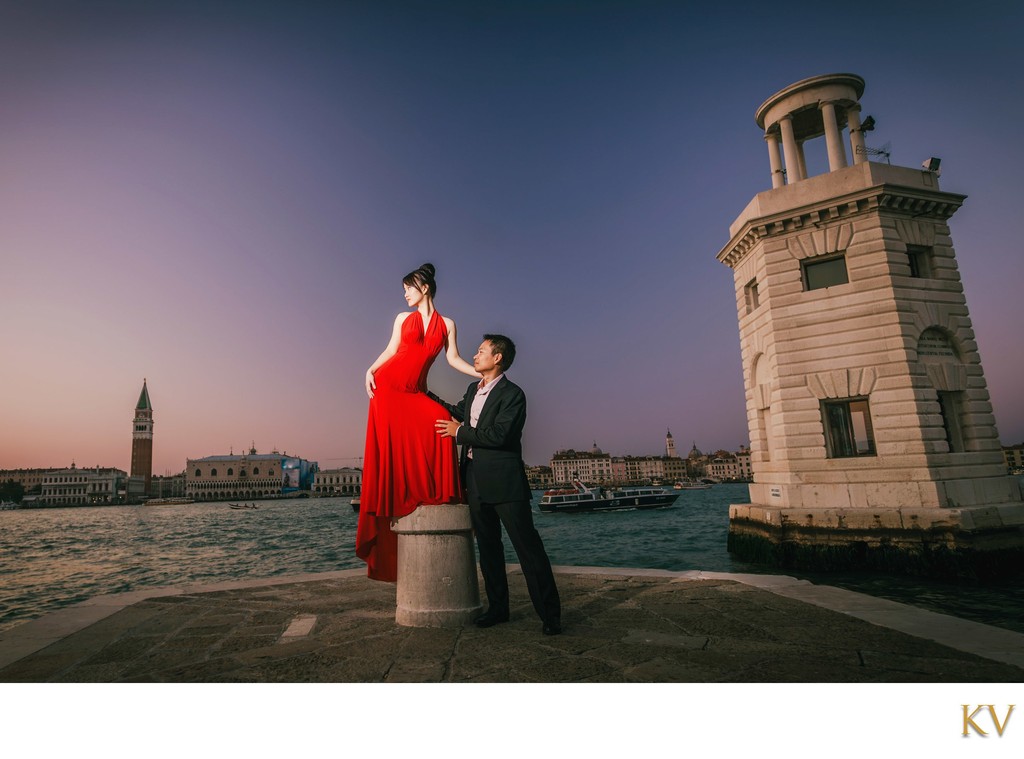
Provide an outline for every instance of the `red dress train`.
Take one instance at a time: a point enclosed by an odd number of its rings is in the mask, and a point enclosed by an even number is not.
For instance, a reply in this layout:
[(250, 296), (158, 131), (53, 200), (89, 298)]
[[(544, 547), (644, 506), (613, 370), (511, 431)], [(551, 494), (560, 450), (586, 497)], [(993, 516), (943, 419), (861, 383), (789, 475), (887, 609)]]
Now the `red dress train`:
[(370, 399), (360, 501), (361, 505), (356, 540), (356, 555), (367, 562), (369, 578), (392, 582), (397, 580), (397, 537), (390, 529), (391, 521), (409, 514), (421, 504), (463, 503), (455, 440), (436, 434), (435, 420), (451, 418), (448, 411), (425, 394), (427, 372), (448, 338), (447, 327), (436, 309), (424, 331), (422, 318), (418, 311), (412, 312), (402, 324), (400, 343), (396, 353), (376, 370), (374, 397)]

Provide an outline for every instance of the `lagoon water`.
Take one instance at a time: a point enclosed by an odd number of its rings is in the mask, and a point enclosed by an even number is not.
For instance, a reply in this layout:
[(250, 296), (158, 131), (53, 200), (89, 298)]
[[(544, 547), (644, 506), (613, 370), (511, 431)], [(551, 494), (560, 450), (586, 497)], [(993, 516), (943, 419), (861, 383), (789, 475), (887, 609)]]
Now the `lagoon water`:
[[(333, 571), (365, 566), (353, 555), (357, 517), (346, 498), (259, 501), (257, 510), (231, 510), (227, 503), (202, 503), (165, 506), (122, 506), (0, 511), (0, 630), (95, 596), (156, 587)], [(707, 490), (683, 491), (673, 507), (667, 509), (575, 514), (543, 514), (535, 509), (535, 521), (554, 565), (768, 573), (776, 570), (734, 561), (726, 550), (729, 504), (746, 501), (746, 485), (719, 485)], [(875, 575), (814, 575), (785, 571), (789, 574), (1024, 632), (1024, 589), (1018, 585), (981, 587)], [(517, 561), (509, 546), (508, 560)]]

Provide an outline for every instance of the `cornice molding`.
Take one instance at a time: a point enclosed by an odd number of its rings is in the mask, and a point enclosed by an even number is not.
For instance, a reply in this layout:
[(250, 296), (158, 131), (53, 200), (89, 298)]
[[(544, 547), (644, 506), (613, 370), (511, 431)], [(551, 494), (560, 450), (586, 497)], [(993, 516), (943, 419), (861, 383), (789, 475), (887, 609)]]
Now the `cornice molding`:
[(828, 199), (748, 221), (719, 253), (716, 259), (734, 269), (759, 241), (811, 228), (822, 229), (834, 223), (871, 212), (883, 212), (900, 215), (903, 219), (927, 218), (933, 221), (946, 222), (960, 207), (967, 196), (943, 192), (935, 192), (893, 185), (883, 184), (862, 191)]

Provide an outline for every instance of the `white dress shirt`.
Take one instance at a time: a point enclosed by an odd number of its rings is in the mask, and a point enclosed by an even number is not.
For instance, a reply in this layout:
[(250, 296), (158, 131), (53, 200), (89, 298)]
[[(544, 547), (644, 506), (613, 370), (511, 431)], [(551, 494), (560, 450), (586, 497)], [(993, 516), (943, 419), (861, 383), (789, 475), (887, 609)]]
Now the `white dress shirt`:
[[(504, 374), (500, 374), (490, 382), (485, 385), (483, 379), (479, 385), (470, 410), (469, 421), (471, 427), (475, 428), (478, 423), (480, 415), (488, 397), (493, 388), (503, 379)], [(467, 450), (467, 457), (472, 459), (472, 449), (470, 446)], [(458, 433), (456, 433), (456, 442), (458, 439)]]

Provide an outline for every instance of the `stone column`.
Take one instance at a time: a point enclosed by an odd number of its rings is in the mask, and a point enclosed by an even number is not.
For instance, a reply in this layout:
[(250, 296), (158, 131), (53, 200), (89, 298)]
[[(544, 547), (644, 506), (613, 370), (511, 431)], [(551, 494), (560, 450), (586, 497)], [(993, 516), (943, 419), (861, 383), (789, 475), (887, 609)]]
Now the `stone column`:
[(830, 171), (834, 171), (847, 167), (847, 161), (836, 116), (835, 105), (832, 101), (822, 101), (819, 105), (822, 114)]
[(785, 175), (782, 166), (779, 137), (777, 133), (772, 132), (765, 135), (765, 139), (768, 145), (771, 170), (772, 170), (772, 188), (775, 189), (784, 186), (785, 182)]
[(791, 117), (786, 115), (779, 122), (781, 133), (788, 182), (792, 183), (805, 178), (801, 168), (801, 162), (800, 150), (795, 139)]
[(868, 161), (864, 135), (861, 125), (859, 112), (860, 108), (856, 107), (848, 109), (847, 117), (851, 148), (853, 156), (854, 164), (860, 164)]
[(481, 613), (471, 520), (468, 506), (464, 504), (420, 506), (411, 514), (393, 523), (392, 529), (398, 536), (398, 549), (396, 623), (403, 626), (424, 627), (461, 627)]

